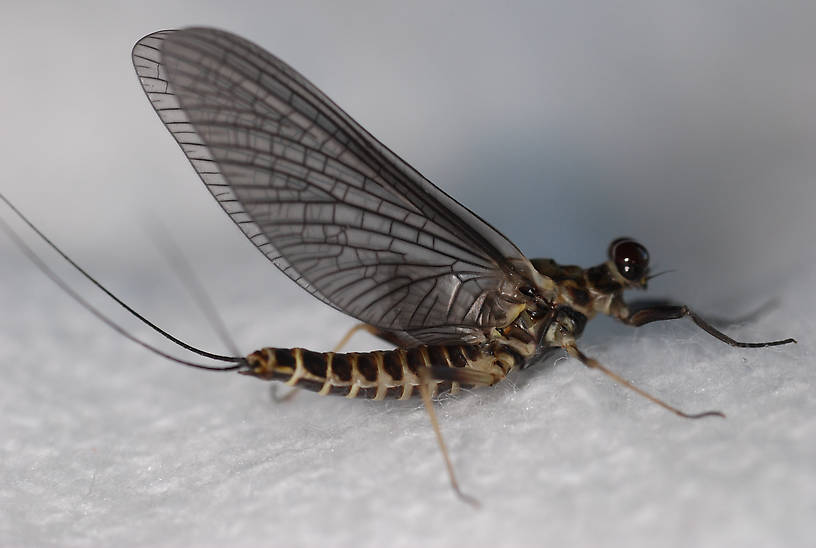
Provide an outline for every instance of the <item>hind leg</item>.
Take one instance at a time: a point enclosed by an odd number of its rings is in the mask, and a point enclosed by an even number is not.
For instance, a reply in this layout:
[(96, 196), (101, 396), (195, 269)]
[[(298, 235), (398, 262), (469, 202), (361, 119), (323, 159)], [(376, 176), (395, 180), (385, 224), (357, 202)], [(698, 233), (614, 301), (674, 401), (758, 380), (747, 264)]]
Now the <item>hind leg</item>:
[(393, 344), (393, 342), (387, 338), (387, 334), (379, 329), (366, 323), (359, 323), (348, 330), (348, 331), (343, 337), (335, 346), (332, 351), (336, 353), (340, 351), (357, 332), (364, 331), (369, 333), (372, 335), (387, 341), (388, 342)]

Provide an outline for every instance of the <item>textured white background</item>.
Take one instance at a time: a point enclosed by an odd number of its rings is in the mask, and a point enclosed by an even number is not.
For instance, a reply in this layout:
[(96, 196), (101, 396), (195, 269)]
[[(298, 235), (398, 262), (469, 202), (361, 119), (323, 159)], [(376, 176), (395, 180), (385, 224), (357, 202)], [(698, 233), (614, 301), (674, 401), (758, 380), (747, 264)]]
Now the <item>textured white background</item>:
[[(525, 370), (498, 387), (442, 401), (438, 412), (463, 486), (484, 503), (481, 512), (462, 505), (451, 494), (427, 418), (417, 402), (385, 404), (301, 395), (287, 405), (271, 404), (267, 386), (236, 375), (207, 374), (168, 364), (116, 336), (65, 297), (0, 237), (0, 544), (7, 545), (417, 545), (525, 545), (807, 546), (816, 535), (816, 405), (814, 401), (814, 247), (816, 80), (812, 67), (814, 9), (713, 2), (662, 4), (519, 3), (503, 9), (474, 3), (429, 4), (235, 2), (228, 7), (199, 2), (70, 3), (4, 3), (0, 20), (0, 150), (3, 168), (0, 188), (73, 255), (140, 310), (184, 339), (214, 350), (223, 349), (148, 236), (153, 223), (172, 231), (215, 299), (242, 350), (281, 344), (329, 349), (352, 322), (301, 292), (248, 244), (205, 191), (145, 100), (130, 67), (129, 50), (136, 38), (160, 28), (205, 24), (226, 28), (254, 40), (294, 65), (385, 142), (446, 190), (487, 218), (530, 254), (587, 265), (600, 262), (609, 239), (627, 233), (647, 243), (658, 266), (678, 271), (656, 280), (650, 295), (672, 295), (709, 314), (736, 315), (777, 296), (779, 308), (729, 331), (740, 339), (798, 337), (800, 345), (770, 350), (732, 350), (682, 321), (634, 330), (603, 320), (591, 324), (582, 342), (585, 351), (644, 387), (689, 411), (722, 409), (728, 420), (681, 421), (569, 360)], [(151, 337), (62, 268), (70, 280), (136, 332)], [(369, 349), (378, 343), (362, 336), (352, 346)]]

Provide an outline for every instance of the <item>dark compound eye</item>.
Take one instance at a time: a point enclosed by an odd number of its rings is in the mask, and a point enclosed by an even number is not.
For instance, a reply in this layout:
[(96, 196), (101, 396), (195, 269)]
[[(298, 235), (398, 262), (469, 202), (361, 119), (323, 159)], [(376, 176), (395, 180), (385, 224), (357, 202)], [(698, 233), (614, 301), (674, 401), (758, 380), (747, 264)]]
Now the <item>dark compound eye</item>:
[(648, 269), (649, 257), (648, 253), (644, 246), (629, 238), (620, 238), (615, 240), (610, 244), (609, 251), (609, 256), (616, 266), (619, 273), (626, 279), (630, 281), (636, 281), (641, 279)]
[(536, 292), (534, 288), (530, 286), (522, 286), (518, 288), (520, 292), (529, 297), (534, 297), (536, 296)]

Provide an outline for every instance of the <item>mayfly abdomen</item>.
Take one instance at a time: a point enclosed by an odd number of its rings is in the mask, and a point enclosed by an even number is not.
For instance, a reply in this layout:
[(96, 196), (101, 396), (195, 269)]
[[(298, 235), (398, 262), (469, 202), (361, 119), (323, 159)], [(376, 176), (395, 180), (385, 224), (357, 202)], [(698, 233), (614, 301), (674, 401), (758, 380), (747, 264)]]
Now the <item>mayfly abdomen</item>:
[[(251, 369), (241, 373), (267, 380), (275, 380), (325, 395), (334, 394), (353, 398), (360, 397), (378, 400), (387, 399), (407, 399), (419, 393), (413, 390), (422, 382), (429, 384), (435, 394), (454, 393), (462, 387), (494, 383), (505, 376), (499, 367), (493, 366), (494, 358), (477, 345), (462, 344), (458, 345), (422, 345), (406, 349), (401, 348), (385, 351), (339, 353), (329, 352), (315, 352), (301, 348), (264, 348), (246, 357)], [(498, 369), (492, 373), (484, 372), (486, 368)]]

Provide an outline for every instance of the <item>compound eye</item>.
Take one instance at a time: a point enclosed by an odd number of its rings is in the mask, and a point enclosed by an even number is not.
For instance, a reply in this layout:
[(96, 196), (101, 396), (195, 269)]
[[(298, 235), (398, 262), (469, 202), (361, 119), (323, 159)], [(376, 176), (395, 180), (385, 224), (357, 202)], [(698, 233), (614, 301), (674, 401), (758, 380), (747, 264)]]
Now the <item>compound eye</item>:
[(629, 238), (619, 238), (611, 243), (609, 249), (609, 257), (614, 263), (619, 273), (626, 279), (630, 281), (636, 281), (641, 279), (648, 270), (649, 256), (646, 248), (637, 242)]

